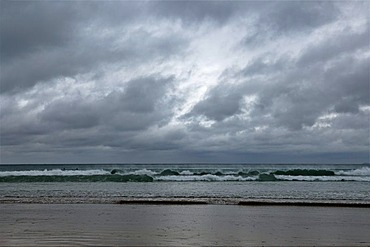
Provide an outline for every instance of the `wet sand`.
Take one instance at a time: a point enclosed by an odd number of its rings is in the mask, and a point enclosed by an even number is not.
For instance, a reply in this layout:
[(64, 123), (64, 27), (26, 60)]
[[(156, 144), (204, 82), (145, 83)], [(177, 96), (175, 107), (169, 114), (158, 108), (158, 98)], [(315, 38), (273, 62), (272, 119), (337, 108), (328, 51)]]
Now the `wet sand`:
[(340, 246), (370, 246), (370, 208), (362, 208), (286, 206), (277, 205), (273, 206), (207, 205), (167, 205), (107, 204), (0, 204), (0, 245), (5, 246), (19, 245), (24, 246), (74, 246), (78, 245), (107, 246), (116, 245), (123, 246), (197, 246), (201, 245), (212, 246), (282, 246), (312, 245), (321, 246), (335, 245)]

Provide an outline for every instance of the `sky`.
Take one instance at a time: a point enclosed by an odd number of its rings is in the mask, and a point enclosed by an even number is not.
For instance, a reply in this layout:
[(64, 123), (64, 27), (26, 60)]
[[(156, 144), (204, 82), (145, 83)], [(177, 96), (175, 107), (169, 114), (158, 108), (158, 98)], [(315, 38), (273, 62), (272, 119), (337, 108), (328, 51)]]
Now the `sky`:
[(0, 1), (0, 163), (167, 163), (171, 162), (264, 163), (358, 163), (369, 162), (370, 117), (370, 38), (369, 25), (370, 2), (365, 1), (108, 1)]

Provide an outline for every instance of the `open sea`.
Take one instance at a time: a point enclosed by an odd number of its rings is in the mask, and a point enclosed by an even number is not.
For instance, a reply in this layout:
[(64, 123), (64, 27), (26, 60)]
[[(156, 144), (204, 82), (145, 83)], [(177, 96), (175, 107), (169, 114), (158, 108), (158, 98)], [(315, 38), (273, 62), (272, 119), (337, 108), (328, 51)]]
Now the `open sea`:
[(195, 201), (200, 201), (212, 204), (236, 204), (243, 201), (278, 202), (309, 202), (351, 204), (370, 204), (370, 164), (350, 164), (344, 165), (324, 164), (291, 164), (287, 165), (281, 164), (87, 164), (66, 164), (54, 165), (33, 164), (31, 165), (0, 165), (0, 203), (116, 203), (124, 201), (176, 200)]

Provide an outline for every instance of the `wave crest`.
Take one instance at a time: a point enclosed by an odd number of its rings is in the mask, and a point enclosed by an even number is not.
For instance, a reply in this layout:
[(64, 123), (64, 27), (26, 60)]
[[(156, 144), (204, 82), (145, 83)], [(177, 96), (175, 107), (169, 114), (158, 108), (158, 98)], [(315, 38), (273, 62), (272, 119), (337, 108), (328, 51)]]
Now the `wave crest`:
[(362, 168), (351, 170), (343, 170), (336, 172), (337, 175), (341, 175), (354, 176), (370, 176), (370, 167), (362, 167)]

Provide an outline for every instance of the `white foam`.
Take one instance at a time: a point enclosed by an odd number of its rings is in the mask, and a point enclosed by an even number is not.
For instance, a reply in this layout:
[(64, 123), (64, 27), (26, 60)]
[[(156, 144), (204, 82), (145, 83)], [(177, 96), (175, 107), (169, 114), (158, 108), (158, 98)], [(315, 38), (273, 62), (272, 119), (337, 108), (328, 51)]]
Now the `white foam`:
[(194, 173), (188, 170), (187, 170), (180, 172), (180, 175), (186, 175), (184, 176), (194, 175)]
[(205, 174), (207, 175), (197, 176), (164, 176), (156, 177), (155, 180), (160, 181), (253, 181), (257, 179), (256, 177), (249, 177), (233, 176), (227, 175), (229, 176), (218, 176), (210, 174)]
[(138, 170), (131, 172), (125, 173), (126, 176), (126, 174), (129, 175), (145, 175), (152, 176), (158, 174), (158, 173), (151, 170), (145, 169), (140, 169), (142, 170)]
[(370, 176), (370, 167), (363, 167), (358, 169), (352, 170), (345, 170), (347, 171), (342, 170), (335, 173), (338, 175), (342, 175), (355, 176)]
[(295, 180), (296, 181), (355, 181), (370, 182), (370, 177), (349, 176), (300, 176), (280, 175), (275, 175), (276, 178), (280, 180), (291, 181)]
[(51, 170), (39, 170), (19, 171), (4, 171), (0, 172), (0, 177), (11, 176), (68, 176), (87, 175), (103, 175), (110, 174), (110, 172), (103, 170), (98, 169), (94, 170), (67, 170), (57, 169), (53, 169)]

